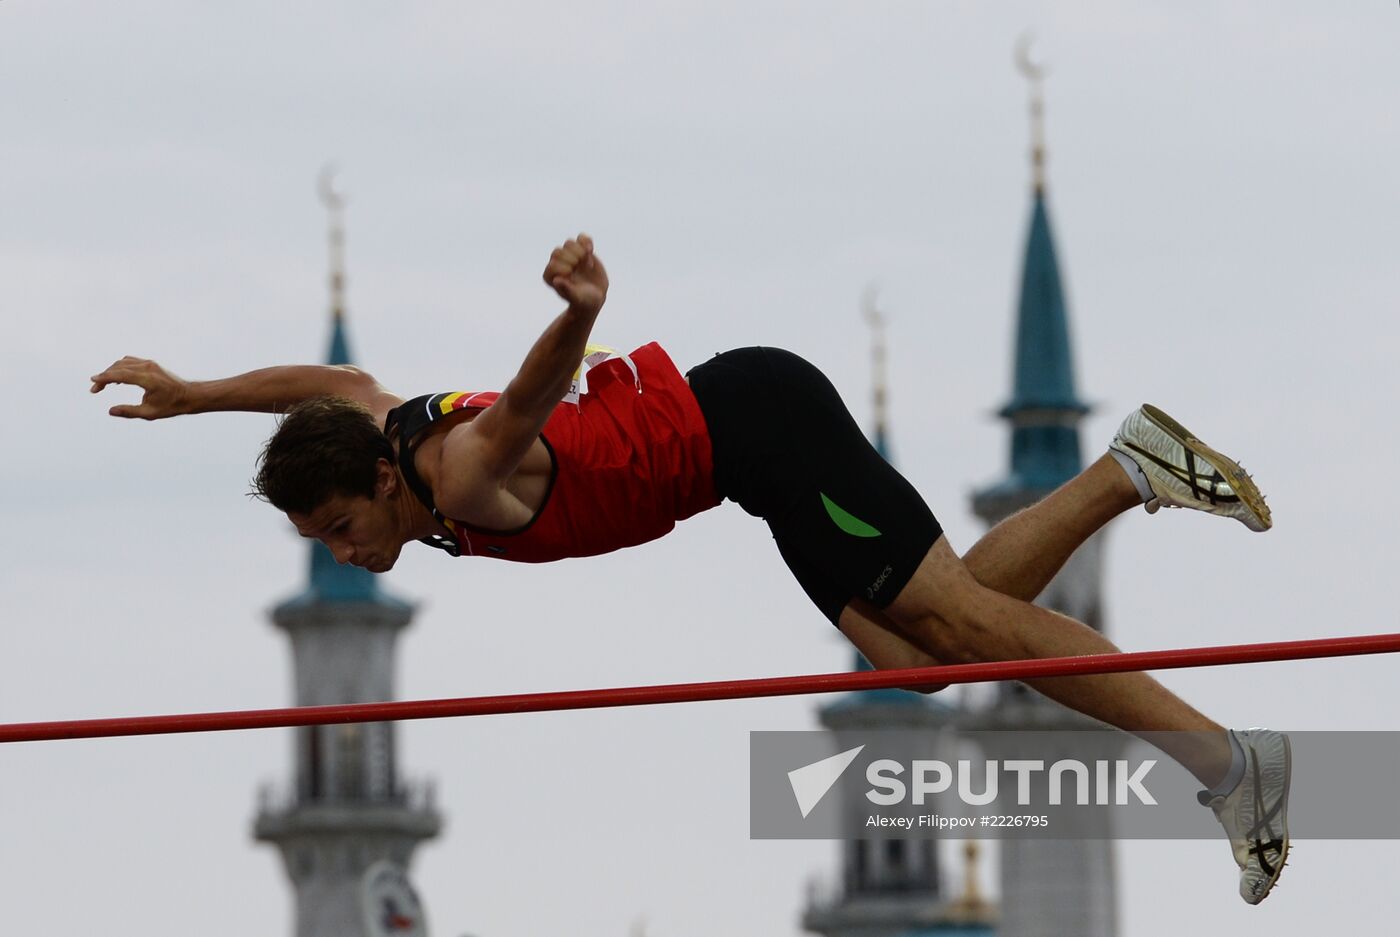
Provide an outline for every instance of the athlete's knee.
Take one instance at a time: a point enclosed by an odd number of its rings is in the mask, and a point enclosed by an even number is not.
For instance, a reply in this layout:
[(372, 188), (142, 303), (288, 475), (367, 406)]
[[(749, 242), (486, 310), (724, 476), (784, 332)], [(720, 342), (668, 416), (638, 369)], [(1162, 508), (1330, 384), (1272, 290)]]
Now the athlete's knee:
[(910, 580), (885, 610), (885, 614), (931, 653), (948, 663), (974, 663), (1005, 658), (997, 626), (1001, 602), (1006, 600), (980, 584), (952, 550), (945, 537), (940, 536), (929, 550)]
[(977, 583), (968, 576), (965, 581), (955, 581), (939, 594), (936, 603), (913, 607), (906, 606), (899, 616), (891, 616), (930, 653), (947, 663), (967, 664), (1007, 659), (1008, 652), (1006, 629), (1001, 626), (1004, 597), (994, 593)]

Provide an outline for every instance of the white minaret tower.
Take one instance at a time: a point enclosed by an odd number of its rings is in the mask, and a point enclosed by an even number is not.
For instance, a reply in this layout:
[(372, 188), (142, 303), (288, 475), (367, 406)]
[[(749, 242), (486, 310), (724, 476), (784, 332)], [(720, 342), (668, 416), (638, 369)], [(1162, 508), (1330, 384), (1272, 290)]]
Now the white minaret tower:
[[(1027, 39), (1018, 46), (1017, 63), (1031, 84), (1033, 200), (1019, 304), (1012, 398), (999, 413), (1011, 425), (1010, 470), (1003, 480), (974, 493), (972, 510), (990, 526), (1037, 501), (1082, 470), (1078, 424), (1090, 408), (1076, 396), (1067, 314), (1045, 200), (1043, 109), (1041, 90), (1044, 68), (1031, 63)], [(1000, 937), (1112, 937), (1117, 933), (1114, 863), (1110, 829), (1105, 827), (1102, 839), (1044, 840), (1009, 838), (1001, 840)], [(990, 708), (968, 713), (958, 722), (963, 728), (982, 730), (1044, 730), (1102, 728), (1100, 724), (1040, 696), (1021, 684), (1004, 683)], [(1036, 601), (1105, 632), (1101, 601), (1102, 534), (1084, 544)], [(1015, 751), (985, 751), (986, 758), (1016, 758)]]
[[(424, 913), (406, 875), (417, 844), (438, 834), (441, 824), (429, 787), (412, 787), (400, 781), (395, 754), (394, 722), (306, 727), (295, 729), (292, 786), (278, 795), (265, 788), (255, 824), (255, 838), (278, 845), (296, 893), (294, 937), (426, 937)], [(412, 605), (380, 592), (375, 575), (359, 568), (338, 565), (323, 544), (311, 546), (309, 585), (302, 593), (276, 606), (270, 617), (289, 636), (293, 649), (296, 705), (303, 706), (392, 700), (395, 640), (414, 615)], [(351, 363), (344, 327), (343, 199), (332, 189), (329, 169), (322, 172), (320, 193), (330, 213), (332, 338), (329, 359), (330, 364)]]

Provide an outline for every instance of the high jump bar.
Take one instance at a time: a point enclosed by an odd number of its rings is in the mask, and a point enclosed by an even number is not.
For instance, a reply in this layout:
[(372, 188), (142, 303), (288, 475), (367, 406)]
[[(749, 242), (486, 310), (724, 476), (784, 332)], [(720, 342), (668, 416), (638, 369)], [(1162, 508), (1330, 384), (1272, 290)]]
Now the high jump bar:
[(1102, 674), (1400, 652), (1400, 633), (1028, 660), (985, 662), (903, 669), (836, 673), (722, 681), (427, 700), (377, 702), (255, 710), (0, 724), (0, 743), (199, 732), (538, 712), (795, 695)]

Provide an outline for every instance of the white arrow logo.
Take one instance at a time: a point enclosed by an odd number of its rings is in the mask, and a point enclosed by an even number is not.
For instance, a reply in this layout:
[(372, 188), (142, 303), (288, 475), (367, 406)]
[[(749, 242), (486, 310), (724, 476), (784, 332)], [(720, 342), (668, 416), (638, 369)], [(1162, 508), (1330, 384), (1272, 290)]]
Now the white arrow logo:
[(788, 772), (788, 777), (804, 820), (831, 788), (865, 746), (863, 745)]

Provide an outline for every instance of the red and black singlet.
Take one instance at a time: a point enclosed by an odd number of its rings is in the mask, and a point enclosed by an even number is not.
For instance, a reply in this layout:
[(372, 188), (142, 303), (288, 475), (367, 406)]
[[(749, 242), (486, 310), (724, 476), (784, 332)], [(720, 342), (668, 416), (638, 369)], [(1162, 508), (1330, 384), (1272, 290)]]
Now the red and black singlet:
[(412, 491), (452, 535), (421, 541), (456, 554), (480, 555), (521, 562), (542, 562), (600, 554), (653, 540), (669, 532), (677, 522), (717, 505), (710, 437), (700, 407), (681, 373), (658, 343), (647, 344), (627, 356), (609, 357), (584, 372), (585, 387), (556, 406), (540, 435), (551, 456), (552, 470), (543, 503), (528, 523), (512, 531), (485, 530), (442, 515), (414, 465), (414, 454), (426, 428), (458, 411), (486, 409), (500, 396), (497, 392), (441, 393), (411, 399), (388, 414), (384, 432), (398, 436), (400, 468)]

